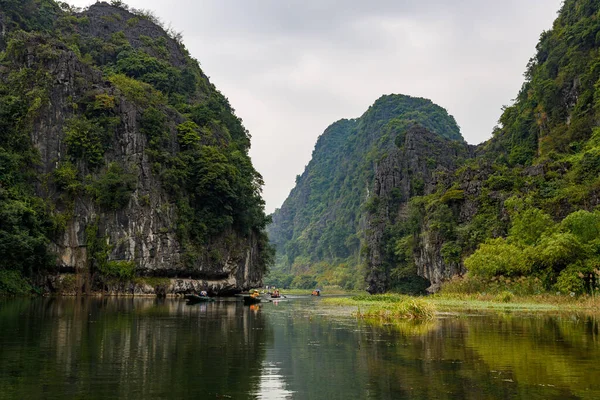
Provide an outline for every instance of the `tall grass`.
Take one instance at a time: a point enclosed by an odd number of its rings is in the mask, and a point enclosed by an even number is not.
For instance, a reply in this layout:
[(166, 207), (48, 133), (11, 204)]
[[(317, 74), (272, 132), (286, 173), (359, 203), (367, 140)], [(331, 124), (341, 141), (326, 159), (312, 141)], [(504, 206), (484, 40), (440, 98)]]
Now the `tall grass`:
[(435, 307), (430, 303), (421, 299), (415, 298), (400, 302), (388, 303), (383, 303), (372, 306), (363, 311), (359, 310), (356, 315), (359, 317), (367, 319), (378, 319), (388, 321), (393, 321), (399, 319), (406, 319), (429, 320), (434, 318), (435, 314)]
[(358, 317), (366, 319), (376, 319), (384, 321), (392, 321), (400, 319), (405, 319), (426, 320), (433, 319), (435, 314), (435, 308), (432, 303), (423, 299), (407, 296), (395, 294), (372, 295), (362, 294), (348, 298), (334, 298), (322, 300), (325, 304), (341, 306), (352, 306), (357, 307), (358, 311), (354, 314)]

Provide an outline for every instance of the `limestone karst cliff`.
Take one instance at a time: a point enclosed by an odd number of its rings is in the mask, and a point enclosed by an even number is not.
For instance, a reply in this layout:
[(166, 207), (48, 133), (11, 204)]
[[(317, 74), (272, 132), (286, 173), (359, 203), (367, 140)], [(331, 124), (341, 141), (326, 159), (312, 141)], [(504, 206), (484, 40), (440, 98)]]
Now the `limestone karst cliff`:
[[(436, 286), (444, 279), (462, 272), (463, 267), (459, 261), (449, 261), (444, 259), (441, 252), (443, 241), (439, 236), (441, 230), (436, 227), (424, 227), (428, 222), (415, 215), (414, 204), (410, 205), (410, 200), (418, 196), (428, 196), (437, 191), (468, 158), (473, 156), (474, 147), (460, 141), (451, 141), (418, 126), (414, 126), (405, 133), (399, 147), (393, 150), (377, 165), (370, 202), (372, 206), (367, 211), (367, 227), (365, 231), (365, 241), (368, 291), (372, 293), (381, 293), (392, 289), (402, 281), (418, 275)], [(449, 198), (444, 201), (450, 207), (454, 207), (457, 198)], [(462, 214), (464, 219), (468, 219), (471, 215), (465, 210)], [(424, 235), (417, 235), (422, 230)]]
[[(277, 261), (273, 272), (296, 275), (296, 285), (335, 284), (348, 288), (364, 289), (367, 236), (371, 235), (374, 222), (369, 222), (368, 210), (374, 208), (373, 182), (377, 174), (396, 153), (399, 145), (403, 145), (406, 131), (416, 125), (423, 126), (440, 138), (447, 138), (447, 142), (460, 147), (464, 145), (459, 129), (453, 117), (440, 107), (429, 100), (402, 95), (387, 95), (380, 98), (359, 118), (339, 121), (328, 127), (318, 140), (311, 160), (302, 175), (298, 176), (296, 185), (280, 209), (273, 214), (273, 222), (268, 228), (270, 239), (277, 249)], [(417, 142), (415, 152), (420, 153), (423, 163), (432, 162), (426, 148), (419, 148), (423, 143)], [(419, 177), (415, 175), (411, 195), (421, 192)]]
[[(164, 294), (204, 289), (214, 293), (229, 293), (260, 285), (271, 254), (264, 231), (266, 220), (260, 190), (263, 181), (249, 160), (250, 137), (224, 96), (217, 91), (182, 44), (180, 35), (165, 31), (150, 13), (99, 2), (82, 11), (51, 1), (6, 1), (0, 9), (2, 30), (0, 74), (0, 120), (3, 130), (0, 140), (0, 205), (4, 219), (0, 224), (0, 278), (7, 282), (19, 275), (47, 290), (68, 293), (97, 291)], [(27, 253), (27, 262), (19, 257)]]
[[(574, 294), (593, 293), (599, 283), (600, 253), (597, 237), (600, 230), (600, 86), (599, 49), (600, 43), (600, 5), (594, 0), (565, 0), (551, 29), (541, 34), (536, 53), (527, 64), (524, 84), (511, 105), (505, 107), (490, 140), (471, 148), (460, 141), (444, 141), (441, 137), (457, 139), (444, 134), (435, 123), (435, 115), (424, 113), (398, 113), (394, 119), (412, 121), (396, 129), (389, 129), (389, 119), (377, 118), (383, 122), (361, 131), (356, 122), (343, 134), (344, 123), (334, 124), (319, 140), (311, 161), (282, 207), (273, 215), (274, 223), (269, 229), (271, 238), (285, 256), (277, 260), (296, 276), (291, 284), (337, 284), (368, 289), (372, 294), (392, 290), (415, 292), (427, 286), (433, 292), (451, 278), (469, 271), (464, 280), (457, 279), (453, 289), (462, 292), (487, 292), (492, 285), (499, 291), (518, 291), (523, 294), (535, 294), (545, 290)], [(409, 129), (416, 121), (429, 131)], [(349, 181), (355, 196), (343, 191)], [(355, 137), (366, 138), (357, 146)], [(327, 140), (331, 142), (328, 151), (324, 151)], [(358, 169), (349, 160), (358, 160)]]

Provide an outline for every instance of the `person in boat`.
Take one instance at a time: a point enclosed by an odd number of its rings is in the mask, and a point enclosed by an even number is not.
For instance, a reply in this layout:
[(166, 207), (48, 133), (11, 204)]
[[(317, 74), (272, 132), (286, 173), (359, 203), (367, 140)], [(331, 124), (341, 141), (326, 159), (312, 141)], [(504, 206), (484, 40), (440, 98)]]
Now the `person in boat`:
[(314, 290), (313, 289), (312, 295), (315, 296), (320, 296), (320, 290), (318, 289)]
[(275, 298), (279, 298), (281, 296), (279, 290), (277, 289), (272, 293), (271, 297)]
[(200, 296), (202, 297), (206, 297), (208, 296), (207, 291), (204, 290), (200, 292)]
[(254, 290), (251, 295), (252, 298), (257, 298), (261, 295), (260, 294), (258, 290)]

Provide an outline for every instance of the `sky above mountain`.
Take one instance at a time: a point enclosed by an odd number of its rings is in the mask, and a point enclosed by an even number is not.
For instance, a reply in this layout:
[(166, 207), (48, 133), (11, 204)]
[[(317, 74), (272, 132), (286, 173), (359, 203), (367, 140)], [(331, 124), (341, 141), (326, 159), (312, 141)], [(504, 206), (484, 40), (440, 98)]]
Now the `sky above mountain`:
[[(358, 118), (380, 95), (394, 93), (428, 98), (448, 110), (456, 119), (468, 143), (477, 144), (489, 138), (504, 105), (510, 104), (523, 83), (523, 73), (542, 31), (550, 29), (561, 5), (562, 0), (370, 0), (286, 0), (126, 0), (129, 7), (152, 10), (167, 25), (183, 33), (185, 45), (220, 91), (226, 96), (252, 135), (251, 155), (255, 166), (265, 179), (264, 195), (269, 213), (282, 204), (309, 160), (317, 138), (331, 123), (342, 118)], [(94, 0), (69, 0), (69, 4), (88, 7)]]

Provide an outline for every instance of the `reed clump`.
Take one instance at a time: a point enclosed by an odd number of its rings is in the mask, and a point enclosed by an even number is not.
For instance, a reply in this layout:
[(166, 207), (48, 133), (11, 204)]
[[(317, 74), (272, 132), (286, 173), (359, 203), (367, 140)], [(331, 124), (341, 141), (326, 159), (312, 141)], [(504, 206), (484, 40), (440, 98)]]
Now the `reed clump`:
[(382, 303), (370, 306), (364, 311), (359, 310), (356, 314), (358, 317), (372, 319), (379, 319), (387, 321), (393, 321), (399, 319), (432, 320), (435, 315), (435, 307), (430, 303), (421, 299), (415, 298), (403, 301), (391, 303)]
[(432, 303), (421, 298), (407, 296), (396, 294), (387, 294), (375, 295), (361, 294), (354, 297), (325, 299), (326, 304), (341, 306), (352, 306), (357, 307), (358, 311), (353, 314), (359, 318), (372, 319), (378, 319), (385, 322), (389, 322), (400, 319), (427, 320), (433, 319), (435, 315), (435, 307)]

